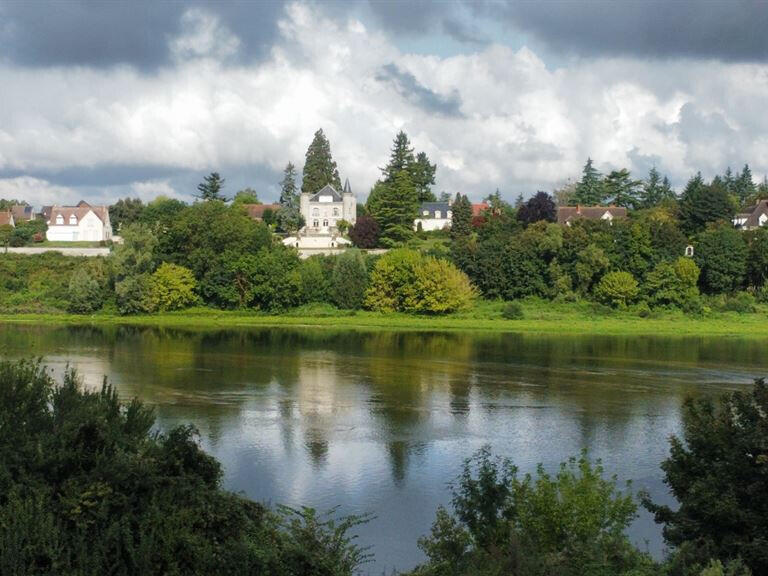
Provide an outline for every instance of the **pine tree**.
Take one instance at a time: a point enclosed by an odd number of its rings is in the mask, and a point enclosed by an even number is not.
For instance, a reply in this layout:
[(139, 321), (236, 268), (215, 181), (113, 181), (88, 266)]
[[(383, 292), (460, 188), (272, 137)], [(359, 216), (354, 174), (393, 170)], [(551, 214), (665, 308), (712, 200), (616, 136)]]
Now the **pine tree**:
[(413, 222), (418, 212), (418, 198), (408, 170), (401, 170), (397, 175), (393, 183), (388, 185), (384, 185), (381, 192), (377, 210), (373, 215), (380, 227), (380, 244), (386, 247), (393, 247), (403, 244), (413, 237)]
[(519, 209), (523, 206), (524, 202), (524, 198), (521, 192), (519, 194), (515, 201), (514, 205), (515, 209)]
[(200, 192), (195, 197), (205, 201), (217, 200), (226, 202), (227, 200), (221, 193), (225, 180), (220, 176), (218, 172), (213, 172), (204, 177), (204, 181), (197, 185), (197, 190)]
[(728, 194), (734, 194), (736, 185), (736, 178), (734, 177), (730, 166), (728, 166), (722, 179), (722, 181)]
[(577, 185), (572, 200), (575, 203), (585, 205), (599, 205), (604, 202), (605, 194), (603, 183), (601, 179), (601, 174), (594, 168), (592, 159), (589, 157), (582, 171), (582, 178)]
[(618, 171), (614, 170), (605, 178), (603, 185), (604, 193), (611, 204), (628, 208), (635, 208), (638, 203), (640, 181), (631, 179), (630, 173), (626, 168)]
[(736, 178), (732, 192), (736, 198), (740, 206), (744, 206), (749, 198), (753, 197), (756, 191), (756, 188), (752, 176), (751, 170), (748, 164), (745, 164), (740, 175)]
[(701, 173), (697, 173), (697, 175), (690, 179), (681, 197), (679, 209), (682, 229), (689, 234), (694, 234), (703, 230), (709, 223), (731, 219), (734, 211), (730, 195), (728, 194), (724, 180), (719, 178), (715, 179), (709, 186), (704, 183)]
[(665, 176), (662, 181), (661, 190), (661, 201), (677, 200), (677, 196), (675, 192), (672, 188), (669, 180), (667, 176)]
[(332, 158), (330, 143), (320, 128), (315, 134), (312, 142), (307, 150), (305, 163), (303, 171), (302, 192), (315, 193), (328, 184), (340, 192), (341, 188), (340, 178), (336, 163)]
[[(414, 156), (414, 151), (407, 135), (402, 129), (396, 136), (391, 150), (390, 159), (386, 167), (382, 169), (383, 181), (389, 184), (394, 182), (400, 172), (406, 170), (410, 171), (415, 161)], [(413, 180), (413, 173), (410, 178)]]
[(436, 165), (430, 163), (426, 153), (420, 151), (416, 156), (415, 160), (410, 167), (410, 174), (420, 202), (434, 202), (436, 198), (430, 187), (435, 184)]
[(647, 178), (643, 183), (639, 205), (643, 208), (650, 208), (660, 204), (662, 193), (662, 186), (661, 177), (658, 171), (655, 167), (652, 167)]
[(463, 195), (457, 193), (456, 197), (452, 205), (451, 240), (451, 257), (454, 263), (462, 270), (466, 273), (471, 273), (473, 260), (472, 245), (472, 206), (467, 196)]
[(281, 207), (277, 215), (277, 224), (280, 230), (287, 232), (292, 232), (298, 230), (302, 224), (302, 217), (300, 211), (300, 198), (296, 184), (296, 172), (293, 164), (289, 162), (284, 170), (284, 177), (280, 184), (281, 190), (279, 202)]

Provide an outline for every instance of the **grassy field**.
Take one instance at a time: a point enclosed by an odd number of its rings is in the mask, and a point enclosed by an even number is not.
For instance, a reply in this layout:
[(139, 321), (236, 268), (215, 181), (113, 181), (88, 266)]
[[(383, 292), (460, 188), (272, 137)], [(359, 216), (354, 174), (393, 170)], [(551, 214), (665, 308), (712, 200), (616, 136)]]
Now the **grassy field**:
[(103, 247), (102, 243), (98, 241), (50, 241), (46, 240), (42, 242), (31, 244), (30, 247), (48, 247), (71, 248), (94, 248)]
[(676, 312), (666, 312), (644, 318), (627, 311), (608, 311), (586, 302), (557, 303), (533, 300), (523, 302), (524, 318), (517, 320), (506, 320), (501, 315), (503, 303), (483, 302), (471, 311), (444, 317), (430, 317), (399, 314), (382, 314), (364, 311), (353, 312), (341, 311), (322, 305), (312, 305), (278, 315), (269, 315), (255, 312), (223, 311), (201, 308), (172, 313), (128, 317), (105, 314), (82, 316), (66, 314), (0, 314), (0, 323), (49, 324), (137, 325), (165, 327), (214, 328), (260, 326), (303, 326), (345, 329), (376, 330), (388, 329), (422, 331), (472, 331), (612, 335), (716, 336), (768, 338), (768, 312), (762, 307), (755, 313), (714, 312), (704, 316), (692, 317)]

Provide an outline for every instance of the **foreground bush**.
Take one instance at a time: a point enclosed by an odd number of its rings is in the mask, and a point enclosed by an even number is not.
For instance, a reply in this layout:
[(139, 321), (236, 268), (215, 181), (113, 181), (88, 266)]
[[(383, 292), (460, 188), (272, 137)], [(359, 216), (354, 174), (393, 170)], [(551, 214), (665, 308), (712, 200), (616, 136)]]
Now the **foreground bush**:
[(197, 283), (191, 270), (174, 264), (162, 263), (149, 279), (149, 292), (151, 303), (151, 310), (156, 311), (168, 311), (184, 309), (198, 303), (197, 288)]
[(83, 392), (73, 371), (67, 371), (62, 386), (56, 387), (43, 366), (29, 362), (14, 364), (3, 361), (0, 365), (0, 574), (67, 574), (90, 575), (115, 574), (244, 574), (345, 576), (353, 574), (367, 557), (365, 552), (353, 544), (347, 532), (362, 520), (354, 517), (333, 521), (308, 509), (274, 511), (221, 489), (222, 470), (218, 462), (200, 449), (191, 426), (180, 426), (164, 434), (153, 433), (154, 413), (137, 401), (121, 406), (114, 389), (105, 383), (100, 392)]
[(621, 271), (607, 273), (600, 281), (594, 290), (594, 295), (598, 302), (616, 307), (625, 307), (629, 304), (634, 301), (638, 294), (638, 283), (630, 273)]

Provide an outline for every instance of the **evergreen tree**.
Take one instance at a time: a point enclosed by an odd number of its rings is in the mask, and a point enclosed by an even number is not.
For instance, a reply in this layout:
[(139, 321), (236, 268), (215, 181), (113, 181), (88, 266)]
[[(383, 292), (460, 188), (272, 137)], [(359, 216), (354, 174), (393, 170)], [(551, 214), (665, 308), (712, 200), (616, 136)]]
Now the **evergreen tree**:
[[(394, 182), (400, 172), (406, 170), (411, 171), (415, 161), (413, 149), (406, 133), (402, 130), (396, 135), (392, 148), (389, 161), (386, 167), (382, 169), (383, 177), (383, 182), (390, 184)], [(411, 179), (413, 182), (413, 173), (411, 172)], [(434, 179), (434, 171), (431, 178)], [(428, 159), (425, 164), (429, 165)]]
[(302, 217), (300, 211), (300, 198), (296, 184), (296, 172), (293, 164), (289, 162), (284, 170), (284, 177), (280, 184), (281, 190), (279, 202), (280, 204), (280, 209), (277, 215), (277, 224), (281, 231), (288, 232), (292, 232), (298, 230), (302, 225)]
[(419, 152), (410, 168), (411, 177), (419, 199), (419, 203), (428, 202), (434, 202), (436, 198), (430, 187), (435, 184), (436, 165), (430, 163), (426, 153)]
[(519, 194), (516, 199), (514, 205), (515, 209), (520, 209), (522, 205), (523, 207), (524, 202), (524, 198), (521, 192)]
[(336, 162), (332, 159), (330, 143), (320, 128), (315, 134), (312, 142), (307, 150), (305, 163), (303, 171), (302, 192), (315, 193), (328, 183), (340, 192), (342, 188)]
[(196, 197), (204, 201), (218, 200), (227, 202), (227, 200), (221, 193), (225, 180), (220, 176), (218, 172), (211, 172), (208, 176), (204, 177), (204, 181), (197, 185), (197, 189), (199, 193)]
[(652, 167), (647, 178), (643, 183), (639, 201), (639, 207), (646, 208), (650, 208), (656, 206), (661, 202), (663, 191), (663, 186), (660, 174), (656, 168)]
[(457, 267), (469, 275), (473, 268), (472, 264), (473, 260), (472, 237), (472, 206), (467, 196), (463, 195), (457, 193), (456, 197), (452, 205), (452, 219), (450, 232), (451, 238), (451, 256), (453, 261)]
[(257, 191), (249, 187), (246, 187), (236, 193), (233, 199), (233, 204), (241, 205), (242, 204), (261, 204)]
[(383, 186), (377, 210), (373, 215), (379, 224), (381, 232), (380, 243), (386, 247), (393, 247), (406, 242), (413, 237), (413, 222), (418, 212), (418, 198), (408, 170), (401, 170), (392, 184)]
[(629, 208), (635, 208), (639, 202), (639, 188), (641, 181), (631, 179), (630, 173), (626, 168), (618, 171), (614, 170), (605, 178), (603, 185), (604, 191), (607, 201), (614, 205)]
[(741, 173), (735, 181), (734, 186), (733, 193), (737, 200), (740, 206), (745, 206), (748, 200), (755, 195), (756, 189), (752, 176), (751, 170), (748, 164), (745, 164)]
[(736, 178), (734, 177), (730, 166), (728, 166), (722, 179), (722, 181), (728, 194), (734, 194), (736, 185)]
[(672, 188), (669, 180), (667, 176), (665, 176), (662, 181), (661, 190), (661, 201), (670, 200), (676, 200), (677, 196), (675, 192)]
[(768, 176), (764, 176), (763, 181), (757, 186), (754, 200), (755, 202), (759, 200), (768, 198)]
[(694, 234), (703, 230), (709, 223), (731, 219), (734, 212), (732, 203), (723, 179), (716, 179), (708, 186), (704, 182), (700, 172), (689, 180), (681, 197), (679, 210), (682, 229), (689, 234)]
[(603, 183), (601, 179), (601, 174), (594, 168), (592, 159), (589, 157), (582, 171), (582, 178), (576, 187), (575, 193), (572, 198), (572, 202), (584, 205), (599, 205), (604, 202), (605, 194)]

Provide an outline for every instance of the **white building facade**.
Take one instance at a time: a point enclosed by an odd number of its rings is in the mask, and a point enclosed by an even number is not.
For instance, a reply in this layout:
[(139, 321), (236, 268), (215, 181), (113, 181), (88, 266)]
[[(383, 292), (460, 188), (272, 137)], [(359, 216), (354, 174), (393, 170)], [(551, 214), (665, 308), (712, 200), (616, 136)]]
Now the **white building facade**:
[(300, 200), (300, 210), (305, 223), (303, 232), (308, 234), (334, 235), (338, 230), (338, 223), (343, 220), (352, 226), (356, 221), (356, 197), (352, 192), (347, 179), (341, 194), (330, 183), (314, 194), (302, 193)]
[(107, 206), (93, 206), (81, 201), (77, 206), (51, 206), (46, 235), (47, 240), (59, 242), (95, 241), (107, 241), (112, 239), (112, 229)]
[(452, 219), (452, 212), (451, 205), (446, 202), (426, 202), (421, 204), (419, 211), (419, 216), (414, 221), (414, 230), (433, 231), (447, 229), (451, 227)]

